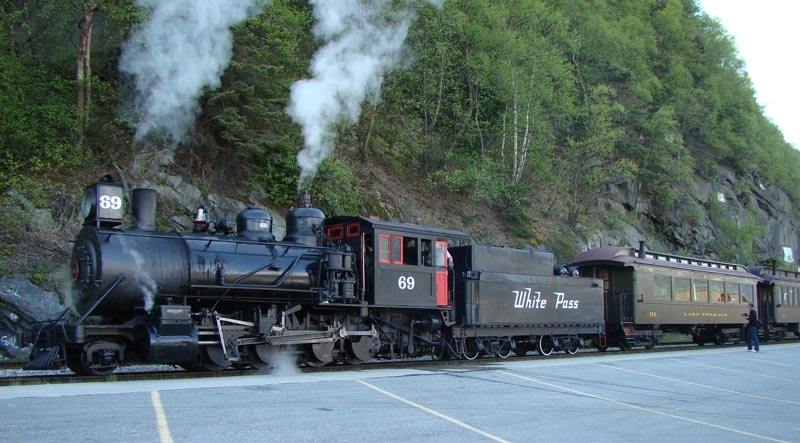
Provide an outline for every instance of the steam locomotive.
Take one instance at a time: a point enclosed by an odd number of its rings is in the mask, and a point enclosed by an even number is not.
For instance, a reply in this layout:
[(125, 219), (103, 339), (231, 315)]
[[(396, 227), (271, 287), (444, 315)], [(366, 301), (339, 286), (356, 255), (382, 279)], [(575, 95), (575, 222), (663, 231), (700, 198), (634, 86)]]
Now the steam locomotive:
[(160, 232), (155, 229), (157, 195), (153, 189), (134, 189), (131, 196), (132, 226), (123, 228), (125, 197), (121, 185), (103, 180), (86, 188), (81, 205), (85, 223), (73, 246), (71, 295), (74, 306), (72, 320), (63, 318), (41, 325), (31, 334), (32, 350), (26, 369), (69, 368), (77, 374), (104, 375), (121, 365), (140, 363), (174, 364), (189, 369), (220, 370), (231, 367), (269, 368), (285, 353), (305, 365), (318, 366), (341, 362), (357, 365), (370, 360), (418, 357), (474, 359), (485, 353), (503, 358), (536, 349), (545, 356), (559, 350), (574, 353), (589, 340), (603, 345), (605, 328), (602, 280), (572, 276), (556, 267), (550, 252), (494, 247), (476, 244), (462, 232), (353, 216), (327, 218), (306, 199), (286, 216), (286, 235), (281, 241), (274, 238), (271, 213), (251, 205), (233, 221), (224, 219), (211, 223), (205, 206), (198, 207), (192, 232)]
[(788, 331), (798, 335), (800, 307), (800, 273), (784, 273), (718, 261), (681, 256), (625, 247), (604, 247), (586, 251), (567, 266), (556, 266), (551, 252), (479, 245), (462, 232), (355, 216), (327, 217), (304, 196), (286, 218), (286, 235), (278, 241), (273, 234), (273, 215), (254, 205), (239, 213), (235, 222), (224, 218), (212, 223), (205, 205), (197, 208), (193, 232), (160, 232), (155, 229), (157, 192), (148, 188), (131, 191), (131, 228), (123, 228), (125, 201), (122, 186), (103, 180), (86, 188), (81, 206), (85, 224), (74, 242), (72, 258), (72, 319), (61, 318), (35, 327), (28, 340), (33, 346), (26, 369), (70, 368), (76, 374), (103, 375), (122, 365), (141, 363), (173, 364), (192, 370), (221, 370), (231, 367), (269, 368), (288, 357), (298, 363), (313, 366), (341, 363), (356, 365), (372, 360), (427, 357), (435, 359), (521, 356), (534, 349), (546, 357), (556, 351), (574, 353), (590, 344), (602, 352), (612, 345), (626, 351), (635, 346), (656, 347), (667, 330), (689, 335), (696, 344), (742, 342), (748, 302), (754, 301), (764, 321), (763, 339), (781, 339)]

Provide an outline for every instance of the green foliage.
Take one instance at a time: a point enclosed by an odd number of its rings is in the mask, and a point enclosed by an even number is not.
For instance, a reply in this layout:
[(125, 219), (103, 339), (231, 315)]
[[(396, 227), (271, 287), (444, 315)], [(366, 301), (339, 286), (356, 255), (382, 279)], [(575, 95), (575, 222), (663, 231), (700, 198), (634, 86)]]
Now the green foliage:
[(204, 154), (227, 179), (234, 178), (266, 193), (278, 204), (294, 203), (293, 197), (298, 169), (294, 158), (298, 149), (302, 144), (298, 128), (292, 124), (284, 111), (287, 104), (289, 87), (298, 78), (304, 75), (310, 48), (310, 13), (306, 5), (287, 0), (272, 1), (265, 13), (234, 28), (235, 48), (233, 58), (223, 77), (221, 87), (206, 94), (204, 106), (205, 118), (216, 142), (214, 146), (206, 146)]
[(359, 193), (354, 191), (361, 188), (359, 174), (347, 160), (339, 156), (332, 156), (323, 162), (318, 173), (311, 186), (311, 193), (315, 206), (321, 209), (329, 215), (344, 214), (354, 214), (363, 213), (364, 204)]
[(84, 154), (77, 141), (75, 108), (72, 102), (72, 83), (37, 67), (25, 65), (20, 58), (9, 55), (0, 55), (0, 147), (0, 189), (13, 188), (23, 188), (31, 191), (30, 195), (34, 196), (42, 193), (48, 184), (42, 178), (56, 173), (61, 170), (77, 167), (83, 162)]
[[(778, 128), (762, 114), (733, 41), (716, 21), (702, 14), (693, 0), (634, 0), (465, 0), (445, 2), (441, 9), (417, 1), (416, 19), (409, 31), (403, 65), (385, 76), (380, 99), (364, 105), (360, 122), (339, 128), (336, 154), (323, 164), (311, 188), (318, 205), (330, 213), (372, 212), (371, 202), (361, 201), (361, 166), (373, 160), (401, 176), (426, 179), (427, 189), (483, 205), (506, 222), (512, 234), (530, 243), (551, 242), (567, 255), (576, 241), (571, 231), (553, 235), (540, 221), (575, 230), (607, 222), (596, 215), (597, 204), (610, 184), (631, 181), (635, 201), (647, 201), (659, 227), (678, 214), (682, 223), (704, 224), (704, 210), (687, 192), (697, 173), (711, 179), (725, 166), (741, 175), (759, 176), (765, 186), (778, 186), (800, 203), (800, 153), (785, 142)], [(50, 2), (0, 2), (0, 11), (0, 188), (24, 188), (27, 195), (42, 195), (49, 184), (41, 177), (81, 177), (89, 164), (101, 170), (113, 162), (126, 172), (131, 134), (117, 112), (124, 96), (117, 69), (120, 45), (143, 14), (130, 0), (101, 0), (96, 4), (93, 48), (92, 107), (89, 115), (77, 115), (75, 65), (84, 1), (55, 0)], [(302, 0), (272, 0), (261, 15), (234, 27), (234, 55), (218, 89), (205, 92), (201, 100), (200, 135), (182, 147), (179, 167), (206, 179), (202, 186), (215, 190), (226, 184), (243, 191), (261, 193), (275, 206), (294, 206), (298, 171), (296, 155), (303, 145), (302, 135), (285, 111), (292, 83), (307, 76), (308, 63), (319, 42), (312, 39), (312, 5)], [(750, 253), (755, 238), (762, 234), (750, 219), (733, 222), (719, 207), (711, 217), (718, 225), (716, 249), (725, 256)], [(89, 118), (83, 148), (77, 117)], [(641, 219), (635, 202), (629, 218)]]
[(427, 180), (430, 186), (446, 193), (457, 194), (468, 200), (490, 205), (504, 207), (503, 203), (511, 189), (505, 175), (502, 165), (497, 163), (481, 159), (475, 154), (469, 154), (459, 157), (452, 155), (447, 157), (449, 168), (436, 171), (428, 175)]
[(748, 211), (741, 217), (734, 211), (728, 209), (722, 202), (712, 201), (709, 205), (708, 211), (711, 220), (717, 228), (718, 232), (713, 242), (712, 247), (721, 260), (739, 263), (750, 263), (754, 261), (756, 240), (765, 234), (765, 226), (759, 224), (755, 218)]

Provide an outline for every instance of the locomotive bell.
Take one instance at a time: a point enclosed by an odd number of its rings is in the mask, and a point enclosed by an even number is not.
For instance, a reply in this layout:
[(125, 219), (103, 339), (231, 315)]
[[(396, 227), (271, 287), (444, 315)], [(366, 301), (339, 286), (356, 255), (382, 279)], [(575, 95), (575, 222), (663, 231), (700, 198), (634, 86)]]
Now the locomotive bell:
[(237, 215), (237, 236), (252, 241), (266, 242), (264, 241), (274, 241), (274, 236), (272, 230), (272, 217), (270, 213), (255, 205), (251, 205)]

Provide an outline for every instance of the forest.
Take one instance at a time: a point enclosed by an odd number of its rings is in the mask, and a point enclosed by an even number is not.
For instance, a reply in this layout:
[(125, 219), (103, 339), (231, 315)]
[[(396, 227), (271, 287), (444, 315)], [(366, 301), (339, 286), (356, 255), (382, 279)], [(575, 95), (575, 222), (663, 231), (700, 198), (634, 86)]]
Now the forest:
[[(783, 190), (795, 204), (800, 200), (800, 155), (762, 111), (732, 38), (692, 0), (340, 0), (223, 0), (158, 2), (145, 0), (0, 0), (0, 190), (14, 190), (39, 207), (66, 218), (86, 181), (112, 170), (130, 174), (134, 157), (155, 149), (171, 152), (173, 173), (195, 178), (202, 188), (257, 195), (275, 207), (290, 208), (298, 188), (312, 189), (322, 210), (343, 214), (378, 212), (380, 205), (363, 198), (363, 168), (377, 163), (405, 181), (423, 183), (425, 193), (469, 201), (499, 215), (517, 244), (555, 245), (564, 256), (572, 253), (564, 232), (579, 236), (582, 228), (607, 222), (596, 214), (597, 200), (611, 183), (626, 181), (656, 219), (699, 204), (688, 192), (693, 177), (714, 178), (722, 166)], [(31, 236), (22, 213), (0, 220), (2, 275), (18, 272)], [(756, 261), (758, 251), (704, 250), (725, 260)], [(615, 216), (638, 220), (637, 205)], [(745, 242), (759, 230), (731, 232)]]

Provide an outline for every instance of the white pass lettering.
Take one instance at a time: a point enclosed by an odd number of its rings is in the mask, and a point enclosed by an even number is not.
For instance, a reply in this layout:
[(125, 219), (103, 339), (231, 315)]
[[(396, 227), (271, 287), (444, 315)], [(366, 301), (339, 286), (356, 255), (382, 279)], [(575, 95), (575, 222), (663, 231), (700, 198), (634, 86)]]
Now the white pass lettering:
[(525, 288), (524, 290), (518, 291), (512, 291), (515, 295), (515, 302), (514, 307), (520, 309), (545, 309), (546, 307), (547, 300), (541, 298), (541, 291), (532, 292), (531, 288)]

